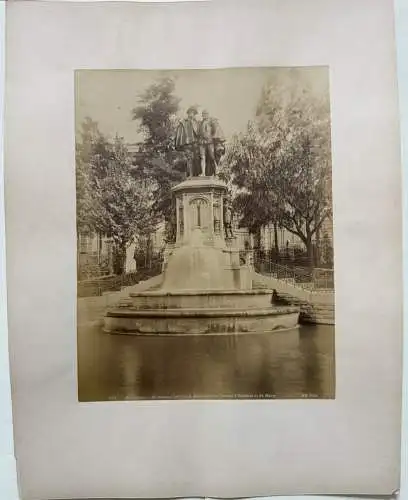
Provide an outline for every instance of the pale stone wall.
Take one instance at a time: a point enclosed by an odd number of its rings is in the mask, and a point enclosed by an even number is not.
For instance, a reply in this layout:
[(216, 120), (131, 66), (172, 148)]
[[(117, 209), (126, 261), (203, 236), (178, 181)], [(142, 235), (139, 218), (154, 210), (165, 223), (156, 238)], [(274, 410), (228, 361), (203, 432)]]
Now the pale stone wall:
[[(285, 247), (288, 241), (290, 247), (297, 246), (303, 247), (304, 245), (300, 238), (289, 231), (285, 229), (281, 229), (279, 228), (277, 232), (278, 240), (278, 244), (279, 248)], [(261, 233), (262, 245), (266, 250), (274, 248), (275, 244), (274, 228), (272, 224), (263, 228)]]

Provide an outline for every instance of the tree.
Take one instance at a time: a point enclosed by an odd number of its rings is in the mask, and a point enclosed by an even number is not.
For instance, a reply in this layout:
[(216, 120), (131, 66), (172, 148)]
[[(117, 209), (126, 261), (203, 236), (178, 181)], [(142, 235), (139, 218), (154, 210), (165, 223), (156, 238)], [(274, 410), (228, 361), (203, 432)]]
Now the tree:
[(234, 201), (234, 210), (241, 214), (240, 226), (245, 227), (254, 235), (255, 246), (260, 248), (261, 231), (262, 227), (271, 223), (274, 227), (274, 238), (275, 254), (279, 254), (277, 231), (279, 224), (279, 210), (276, 192), (268, 188), (265, 179), (266, 175), (271, 175), (275, 166), (273, 162), (275, 145), (261, 133), (255, 123), (249, 123), (246, 133), (235, 135), (227, 151), (225, 162), (229, 164), (232, 181), (238, 188)]
[(99, 182), (106, 174), (107, 169), (110, 156), (109, 145), (106, 139), (100, 132), (97, 123), (87, 116), (81, 125), (81, 128), (77, 135), (76, 148), (76, 195), (77, 229), (79, 233), (89, 233), (95, 230), (98, 223), (99, 216), (97, 203)]
[(241, 191), (237, 198), (237, 203), (242, 215), (242, 223), (253, 227), (270, 223), (285, 228), (300, 238), (306, 247), (310, 267), (313, 267), (313, 239), (331, 210), (330, 195), (330, 170), (331, 166), (330, 149), (329, 105), (327, 99), (319, 99), (306, 89), (299, 86), (294, 79), (292, 87), (277, 88), (266, 85), (263, 90), (255, 120), (249, 124), (246, 133), (235, 136), (228, 154), (234, 181)]
[[(279, 182), (276, 188), (281, 202), (279, 212), (282, 226), (298, 236), (306, 246), (310, 266), (313, 266), (314, 260), (313, 238), (317, 236), (318, 232), (331, 211), (330, 201), (327, 190), (328, 165), (323, 159), (319, 158), (319, 154), (314, 147), (310, 134), (306, 133), (293, 144), (287, 157), (280, 166)], [(275, 179), (271, 184), (277, 184)]]
[(96, 123), (89, 119), (83, 123), (81, 138), (77, 146), (77, 206), (79, 230), (87, 229), (92, 232), (105, 235), (113, 240), (114, 273), (119, 274), (123, 273), (127, 246), (132, 242), (136, 235), (153, 231), (157, 221), (152, 215), (151, 207), (152, 199), (138, 180), (132, 176), (132, 160), (122, 138), (117, 136), (114, 140), (110, 141), (100, 133)]
[(174, 138), (180, 99), (174, 95), (175, 85), (173, 79), (164, 78), (149, 86), (139, 97), (139, 105), (132, 110), (132, 119), (139, 121), (140, 129), (144, 136), (144, 141), (139, 150), (137, 163), (134, 175), (145, 182), (149, 182), (153, 191), (154, 202), (152, 207), (156, 215), (161, 216), (168, 220), (172, 209), (172, 198), (171, 187), (184, 179), (185, 165), (183, 155), (174, 149)]
[(151, 196), (144, 190), (142, 185), (131, 174), (132, 160), (123, 142), (123, 138), (116, 137), (112, 146), (112, 154), (107, 175), (100, 183), (100, 197), (101, 217), (100, 224), (103, 232), (113, 238), (115, 253), (117, 258), (116, 273), (123, 272), (123, 267), (127, 246), (133, 241), (135, 237), (144, 234), (149, 234), (154, 231), (157, 221), (151, 214)]

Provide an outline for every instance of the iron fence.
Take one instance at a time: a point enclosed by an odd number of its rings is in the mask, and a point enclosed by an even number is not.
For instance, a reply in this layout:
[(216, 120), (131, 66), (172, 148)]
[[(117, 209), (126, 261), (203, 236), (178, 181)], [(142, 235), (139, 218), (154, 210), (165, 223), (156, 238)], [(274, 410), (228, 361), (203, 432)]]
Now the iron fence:
[(161, 265), (158, 264), (149, 268), (140, 270), (135, 272), (131, 272), (118, 275), (111, 275), (96, 277), (78, 281), (77, 286), (77, 297), (80, 298), (84, 297), (101, 296), (103, 293), (113, 291), (119, 291), (124, 287), (131, 286), (155, 276), (161, 273)]
[(273, 277), (303, 289), (312, 290), (334, 290), (334, 269), (316, 268), (312, 269), (304, 267), (291, 267), (279, 264), (270, 260), (263, 260), (255, 259), (255, 268), (257, 272), (264, 275)]

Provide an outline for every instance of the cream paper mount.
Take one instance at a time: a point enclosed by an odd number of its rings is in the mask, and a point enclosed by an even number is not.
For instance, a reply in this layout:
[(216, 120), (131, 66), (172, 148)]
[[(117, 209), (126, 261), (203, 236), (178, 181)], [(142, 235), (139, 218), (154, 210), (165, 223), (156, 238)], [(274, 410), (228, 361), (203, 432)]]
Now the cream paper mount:
[[(252, 1), (166, 4), (13, 2), (7, 4), (6, 152), (5, 165), (7, 257), (10, 346), (16, 455), (23, 499), (114, 497), (235, 497), (300, 494), (390, 494), (399, 488), (400, 442), (402, 305), (401, 180), (393, 9), (388, 0), (337, 1)], [(75, 151), (75, 70), (175, 70), (223, 68), (319, 67), (328, 66), (330, 79), (331, 140), (334, 228), (336, 387), (334, 399), (246, 400), (165, 400), (79, 402), (77, 383), (81, 363), (77, 361), (77, 261)], [(95, 96), (103, 89), (94, 87)]]

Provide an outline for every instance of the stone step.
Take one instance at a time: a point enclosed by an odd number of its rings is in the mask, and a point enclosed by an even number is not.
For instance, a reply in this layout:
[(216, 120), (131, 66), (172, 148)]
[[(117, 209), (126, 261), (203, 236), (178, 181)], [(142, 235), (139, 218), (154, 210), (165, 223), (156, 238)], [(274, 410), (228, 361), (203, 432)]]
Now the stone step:
[(235, 290), (179, 291), (169, 292), (162, 289), (157, 291), (149, 291), (142, 293), (130, 293), (130, 299), (132, 303), (132, 308), (137, 310), (154, 309), (160, 310), (183, 309), (210, 309), (219, 308), (248, 310), (249, 309), (257, 309), (270, 307), (272, 302), (272, 292), (268, 290)]
[(119, 307), (109, 310), (106, 315), (108, 317), (222, 317), (226, 316), (239, 317), (266, 316), (272, 316), (286, 314), (299, 313), (299, 308), (292, 306), (275, 306), (273, 307), (244, 310), (227, 308), (187, 309), (148, 309), (140, 310), (131, 308), (123, 309)]

